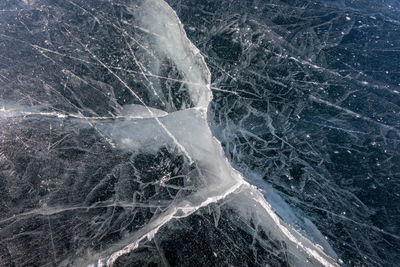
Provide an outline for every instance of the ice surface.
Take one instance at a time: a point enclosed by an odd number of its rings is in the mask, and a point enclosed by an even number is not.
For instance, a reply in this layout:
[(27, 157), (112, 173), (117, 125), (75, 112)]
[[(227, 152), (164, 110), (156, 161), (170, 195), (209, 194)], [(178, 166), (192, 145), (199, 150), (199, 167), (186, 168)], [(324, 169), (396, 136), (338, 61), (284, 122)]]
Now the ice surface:
[[(385, 52), (395, 55), (399, 44), (396, 36), (398, 3), (378, 11), (366, 2), (363, 10), (346, 1), (324, 2), (282, 1), (168, 1), (172, 8), (163, 0), (67, 0), (32, 0), (28, 1), (5, 1), (0, 4), (0, 188), (3, 193), (0, 197), (0, 265), (35, 266), (155, 266), (334, 266), (344, 263), (385, 265), (396, 261), (397, 242), (398, 188), (399, 103), (396, 74), (398, 58), (393, 55), (387, 79), (363, 57), (380, 61)], [(354, 31), (362, 35), (364, 42), (350, 38)], [(372, 36), (369, 27), (378, 27), (380, 34)], [(383, 199), (393, 202), (391, 206), (382, 203)], [(380, 192), (368, 202), (372, 192)], [(187, 38), (184, 27), (195, 45)]]
[[(212, 130), (221, 142), (230, 161), (250, 182), (262, 188), (266, 180), (293, 209), (297, 219), (285, 214), (285, 210), (277, 212), (300, 230), (308, 226), (300, 221), (307, 217), (313, 222), (347, 266), (389, 266), (398, 265), (400, 252), (399, 221), (399, 136), (400, 108), (399, 81), (399, 1), (200, 1), (169, 1), (169, 2), (179, 15), (190, 38), (203, 53), (212, 73), (213, 100), (210, 111)], [(271, 204), (274, 200), (265, 195)]]
[[(257, 188), (246, 182), (241, 174), (231, 167), (218, 140), (212, 134), (207, 120), (208, 106), (211, 100), (210, 73), (202, 55), (188, 39), (176, 14), (166, 3), (160, 0), (130, 1), (51, 1), (41, 0), (1, 4), (0, 32), (1, 72), (0, 149), (1, 178), (0, 249), (0, 265), (121, 266), (156, 264), (169, 265), (176, 261), (183, 265), (209, 265), (202, 261), (207, 258), (211, 265), (230, 264), (267, 265), (336, 265), (334, 252), (315, 244), (279, 217)], [(203, 232), (203, 239), (182, 242), (182, 236), (194, 234), (196, 226)], [(170, 247), (171, 242), (181, 242), (182, 247)], [(211, 252), (206, 244), (214, 247)]]

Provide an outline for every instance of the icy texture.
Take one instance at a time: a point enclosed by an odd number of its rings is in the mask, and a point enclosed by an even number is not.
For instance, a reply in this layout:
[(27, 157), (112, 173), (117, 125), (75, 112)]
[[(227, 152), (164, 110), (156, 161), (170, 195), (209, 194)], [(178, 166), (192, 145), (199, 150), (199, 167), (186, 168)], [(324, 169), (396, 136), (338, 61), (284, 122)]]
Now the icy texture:
[[(295, 215), (284, 201), (267, 184), (263, 192), (246, 181), (240, 173), (231, 167), (218, 140), (213, 136), (207, 121), (208, 106), (211, 99), (210, 72), (198, 49), (189, 41), (175, 12), (162, 0), (124, 1), (81, 1), (28, 0), (20, 2), (4, 1), (0, 4), (0, 128), (0, 266), (35, 266), (55, 265), (64, 266), (113, 266), (180, 265), (207, 266), (214, 265), (337, 266), (335, 253), (312, 223)], [(300, 231), (294, 228), (293, 221), (298, 221), (306, 227)], [(265, 200), (264, 195), (269, 197), (273, 207)]]
[[(212, 73), (212, 86), (214, 97), (210, 111), (213, 132), (222, 143), (230, 162), (241, 171), (249, 182), (270, 191), (276, 192), (298, 211), (295, 217), (277, 206), (285, 205), (266, 194), (267, 199), (284, 219), (301, 231), (306, 227), (305, 236), (312, 230), (302, 218), (306, 217), (314, 223), (347, 266), (397, 266), (400, 261), (400, 24), (400, 1), (308, 1), (284, 0), (214, 1), (168, 0), (184, 24), (190, 38), (203, 53)], [(264, 184), (267, 180), (273, 189)]]

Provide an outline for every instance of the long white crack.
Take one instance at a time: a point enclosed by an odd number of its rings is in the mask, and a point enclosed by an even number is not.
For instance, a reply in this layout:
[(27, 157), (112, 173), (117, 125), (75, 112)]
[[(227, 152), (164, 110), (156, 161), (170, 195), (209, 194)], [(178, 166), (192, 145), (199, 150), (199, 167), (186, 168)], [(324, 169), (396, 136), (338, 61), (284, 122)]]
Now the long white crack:
[(205, 200), (198, 205), (194, 206), (187, 205), (180, 207), (174, 207), (170, 212), (159, 218), (154, 222), (152, 222), (153, 228), (149, 231), (130, 244), (126, 246), (122, 249), (114, 253), (110, 257), (99, 259), (97, 263), (89, 265), (90, 266), (108, 266), (112, 266), (117, 259), (123, 255), (128, 254), (137, 249), (140, 243), (145, 240), (152, 240), (155, 235), (160, 229), (161, 227), (165, 225), (173, 219), (186, 217), (192, 214), (201, 208), (210, 205), (208, 204), (216, 203), (224, 199), (229, 195), (234, 192), (238, 190), (241, 186), (247, 183), (244, 181), (237, 183), (221, 195), (210, 197)]

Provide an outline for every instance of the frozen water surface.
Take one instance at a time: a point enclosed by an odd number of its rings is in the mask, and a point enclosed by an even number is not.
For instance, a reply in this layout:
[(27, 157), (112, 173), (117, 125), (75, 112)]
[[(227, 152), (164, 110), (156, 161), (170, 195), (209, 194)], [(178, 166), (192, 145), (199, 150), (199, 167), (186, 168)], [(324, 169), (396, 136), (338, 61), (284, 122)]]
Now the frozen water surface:
[(347, 266), (360, 265), (381, 266), (394, 265), (399, 261), (400, 89), (399, 3), (395, 1), (285, 1), (99, 0), (25, 0), (0, 2), (0, 191), (0, 266)]
[[(211, 71), (214, 98), (210, 108), (210, 124), (215, 136), (219, 139), (230, 162), (251, 183), (264, 189), (269, 203), (283, 207), (267, 192), (274, 191), (292, 207), (297, 217), (309, 219), (323, 235), (346, 266), (396, 266), (400, 260), (399, 218), (400, 204), (399, 182), (400, 174), (400, 94), (400, 40), (399, 1), (200, 1), (169, 1), (183, 22), (189, 37), (202, 52)], [(286, 209), (277, 209), (277, 213), (298, 229), (306, 228), (307, 223), (300, 224), (293, 214), (286, 214)], [(312, 241), (316, 238), (306, 233)]]

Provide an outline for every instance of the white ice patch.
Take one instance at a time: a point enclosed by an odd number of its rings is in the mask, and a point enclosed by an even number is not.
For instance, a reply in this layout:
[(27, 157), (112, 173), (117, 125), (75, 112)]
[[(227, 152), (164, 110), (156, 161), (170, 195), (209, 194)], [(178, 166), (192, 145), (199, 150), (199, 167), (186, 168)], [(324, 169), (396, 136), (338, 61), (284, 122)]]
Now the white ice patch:
[[(152, 40), (151, 47), (160, 56), (164, 55), (175, 63), (178, 69), (183, 75), (183, 79), (187, 82), (191, 99), (196, 106), (201, 107), (207, 107), (212, 97), (209, 86), (210, 80), (210, 74), (208, 69), (204, 68), (205, 64), (204, 60), (199, 51), (188, 39), (184, 31), (183, 26), (176, 14), (164, 1), (154, 0), (146, 0), (141, 6), (133, 10), (134, 14), (138, 17), (141, 23), (140, 27), (149, 34), (149, 38)], [(160, 62), (155, 62), (153, 67), (156, 68)]]
[(156, 117), (160, 117), (168, 115), (168, 113), (162, 110), (161, 110), (154, 108), (147, 107), (149, 108), (147, 108), (142, 105), (132, 104), (128, 105), (125, 105), (122, 110), (121, 112), (121, 116), (128, 118), (136, 118), (140, 119)]

